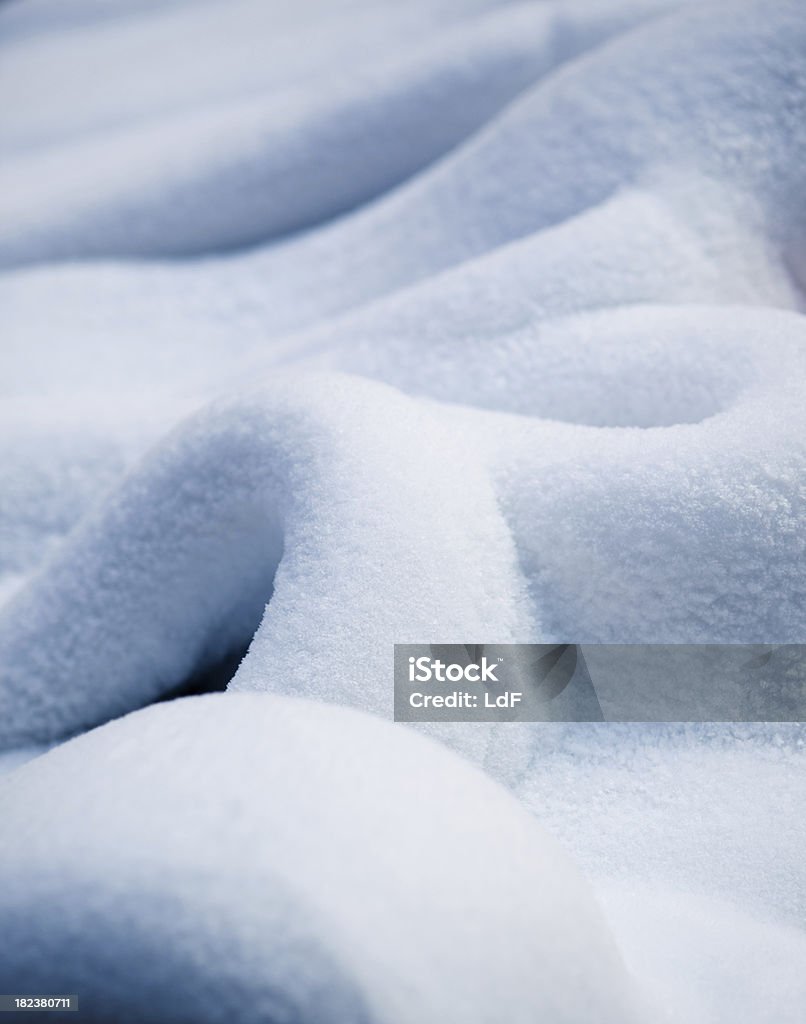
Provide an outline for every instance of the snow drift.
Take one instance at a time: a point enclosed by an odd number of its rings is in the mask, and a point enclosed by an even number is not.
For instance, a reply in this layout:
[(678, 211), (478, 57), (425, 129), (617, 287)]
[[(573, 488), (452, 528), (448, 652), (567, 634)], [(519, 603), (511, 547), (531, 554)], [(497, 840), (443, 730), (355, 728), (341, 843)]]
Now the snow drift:
[[(365, 380), (331, 376), (281, 377), (272, 387), (200, 413), (149, 456), (65, 544), (40, 575), (10, 599), (0, 623), (0, 654), (7, 683), (0, 695), (0, 734), (6, 744), (55, 739), (146, 703), (253, 640), (231, 686), (305, 695), (387, 712), (389, 644), (439, 630), (441, 643), (490, 634), (500, 642), (546, 642), (574, 635), (584, 642), (788, 642), (801, 628), (804, 591), (799, 467), (806, 463), (806, 419), (803, 387), (806, 338), (800, 316), (745, 311), (740, 328), (721, 310), (653, 309), (614, 310), (551, 323), (532, 339), (528, 330), (485, 346), (487, 377), (476, 378), (473, 345), (455, 349), (455, 375), (435, 386), (446, 399), (493, 388), (537, 417), (471, 412), (464, 406), (426, 404)], [(387, 373), (410, 374), (440, 360), (439, 350), (399, 336)], [(479, 757), (491, 757), (479, 730), (456, 729), (455, 743)], [(460, 352), (466, 351), (470, 387), (458, 377)]]
[[(0, 962), (0, 981), (6, 988), (86, 992), (79, 1007), (87, 1020), (302, 1021), (486, 1022), (490, 1020), (625, 1023), (639, 1020), (635, 995), (590, 892), (560, 849), (510, 795), (445, 751), (400, 726), (314, 703), (243, 695), (213, 695), (144, 711), (80, 738), (19, 770), (0, 787), (0, 811), (7, 834), (0, 846), (0, 926), (16, 938)], [(310, 840), (316, 832), (327, 837), (326, 846)]]
[[(351, 2), (261, 3), (30, 0), (0, 9), (3, 93), (0, 236), (0, 742), (6, 769), (71, 735), (215, 677), (229, 694), (140, 712), (11, 773), (3, 786), (8, 915), (19, 938), (0, 958), (0, 971), (39, 971), (48, 959), (87, 981), (108, 1014), (122, 1006), (128, 983), (112, 961), (128, 942), (155, 991), (165, 991), (154, 935), (176, 945), (176, 973), (195, 984), (212, 964), (210, 1013), (233, 1016), (226, 992), (316, 1018), (325, 997), (345, 1019), (451, 1019), (431, 975), (403, 990), (402, 936), (357, 920), (360, 866), (389, 922), (414, 911), (395, 845), (407, 828), (442, 859), (456, 854), (454, 825), (480, 859), (500, 856), (512, 878), (468, 925), (446, 860), (432, 868), (416, 925), (425, 950), (467, 952), (467, 985), (478, 986), (477, 1017), (591, 1022), (590, 992), (600, 993), (603, 1019), (624, 1020), (633, 989), (684, 1024), (797, 1019), (804, 924), (802, 727), (433, 727), (437, 737), (508, 785), (569, 849), (602, 895), (617, 944), (636, 979), (629, 983), (577, 878), (549, 894), (539, 868), (548, 845), (502, 793), (447, 751), (333, 705), (391, 714), (391, 645), (396, 641), (798, 643), (806, 620), (806, 402), (803, 305), (806, 282), (806, 15), (796, 0), (711, 2)], [(539, 985), (522, 964), (524, 948), (551, 959), (558, 917), (564, 983)], [(498, 1000), (482, 985), (483, 933), (495, 932)], [(46, 929), (36, 908), (66, 891), (59, 928)], [(441, 820), (446, 789), (463, 792), (461, 822)], [(64, 822), (61, 845), (36, 829), (50, 814)], [(380, 796), (406, 790), (397, 826)], [(482, 818), (499, 815), (501, 840), (480, 833)], [(331, 832), (342, 846), (329, 860), (320, 837)], [(262, 990), (254, 965), (276, 965)], [(587, 923), (570, 925), (554, 896)], [(112, 908), (127, 907), (127, 939)], [(415, 801), (405, 775), (424, 781)]]

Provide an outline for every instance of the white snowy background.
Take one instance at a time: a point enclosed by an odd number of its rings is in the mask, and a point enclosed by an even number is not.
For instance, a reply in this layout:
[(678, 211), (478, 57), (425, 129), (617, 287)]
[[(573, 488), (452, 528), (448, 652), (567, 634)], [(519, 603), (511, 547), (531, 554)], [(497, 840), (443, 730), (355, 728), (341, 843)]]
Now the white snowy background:
[[(806, 736), (800, 725), (431, 725), (429, 737), (390, 722), (393, 642), (794, 643), (806, 640), (806, 15), (802, 0), (70, 0), (7, 0), (0, 14), (0, 768), (0, 991), (78, 992), (84, 1020), (555, 1024), (804, 1024), (806, 1012)], [(227, 693), (164, 699), (228, 681)]]

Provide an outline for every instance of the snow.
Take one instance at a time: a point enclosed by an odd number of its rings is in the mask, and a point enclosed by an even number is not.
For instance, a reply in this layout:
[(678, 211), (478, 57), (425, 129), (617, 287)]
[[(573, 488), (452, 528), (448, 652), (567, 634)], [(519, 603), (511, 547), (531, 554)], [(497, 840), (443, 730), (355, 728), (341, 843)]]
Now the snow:
[[(800, 635), (803, 606), (802, 534), (797, 506), (806, 439), (803, 386), (806, 339), (799, 315), (744, 310), (740, 325), (723, 309), (632, 308), (553, 321), (534, 346), (527, 330), (486, 347), (488, 377), (443, 399), (488, 386), (525, 403), (533, 419), (427, 403), (357, 377), (293, 374), (199, 413), (154, 450), (60, 548), (43, 573), (10, 601), (0, 623), (0, 648), (9, 685), (0, 695), (5, 742), (49, 741), (142, 705), (254, 638), (232, 687), (307, 695), (387, 713), (389, 641), (410, 642), (438, 628), (441, 643), (490, 634), (500, 643), (577, 639), (589, 643), (788, 643)], [(398, 367), (428, 364), (414, 345), (395, 360)], [(490, 758), (478, 729), (459, 746)], [(475, 378), (471, 346), (466, 371)]]
[(0, 181), (0, 193), (10, 198), (2, 219), (0, 262), (7, 265), (45, 259), (125, 254), (170, 255), (218, 250), (262, 241), (322, 222), (388, 190), (457, 145), (535, 79), (624, 24), (625, 16), (618, 3), (612, 13), (583, 7), (514, 5), (438, 34), (435, 42), (420, 44), (398, 61), (360, 62), (352, 74), (323, 93), (318, 82), (264, 91), (242, 83), (243, 94), (215, 100), (190, 113), (184, 108), (145, 122), (137, 118), (99, 134), (90, 130), (68, 149), (28, 148), (7, 163)]
[[(136, 993), (120, 962), (137, 962), (157, 993), (178, 976), (211, 1000), (193, 1019), (233, 1019), (234, 1008), (276, 998), (319, 1020), (324, 997), (348, 1020), (533, 1019), (589, 1024), (594, 989), (602, 1020), (627, 1021), (626, 1002), (646, 1000), (652, 1020), (794, 1024), (803, 1001), (805, 737), (801, 726), (424, 725), (445, 748), (390, 725), (393, 642), (792, 643), (803, 642), (806, 432), (804, 7), (795, 0), (691, 3), (308, 0), (304, 3), (122, 0), (110, 5), (17, 0), (1, 7), (4, 166), (0, 183), (0, 772), (5, 871), (18, 882), (11, 950), (0, 955), (0, 973), (60, 966), (79, 975), (112, 1008)], [(602, 708), (627, 718), (643, 683), (641, 669), (596, 679)], [(241, 658), (226, 695), (146, 706)], [(459, 914), (472, 864), (495, 861), (473, 927)], [(539, 818), (580, 866), (605, 908), (602, 921), (585, 886), (530, 819)], [(62, 924), (45, 930), (40, 909), (64, 892)], [(703, 702), (716, 718), (733, 697), (715, 682)], [(671, 675), (646, 707), (663, 718), (675, 685)], [(418, 901), (401, 879), (414, 864), (425, 887)], [(531, 817), (457, 753), (515, 792)], [(37, 751), (96, 726), (103, 727), (36, 759)], [(442, 991), (432, 970), (440, 960), (453, 980)], [(544, 857), (564, 884), (545, 886)], [(558, 957), (547, 984), (534, 967)], [(60, 843), (36, 823), (60, 821)], [(355, 894), (372, 887), (360, 921)], [(625, 982), (611, 940), (634, 977)]]
[(806, 798), (806, 732), (801, 724), (611, 725), (543, 725), (532, 768), (515, 791), (582, 866), (595, 888), (628, 967), (677, 1024), (746, 1021), (799, 1022), (806, 993), (803, 972), (806, 883), (803, 868)]
[[(674, 890), (632, 886), (626, 894), (619, 889), (602, 893), (609, 918), (629, 967), (642, 976), (661, 1004), (674, 1008), (675, 1019), (686, 1024), (704, 1024), (717, 1020), (767, 1020), (782, 1024), (800, 1024), (806, 992), (802, 971), (792, 969), (806, 959), (806, 938), (801, 927), (770, 921), (736, 909), (734, 904)], [(682, 975), (688, 981), (683, 991), (678, 983)]]
[[(398, 725), (317, 703), (250, 695), (212, 695), (150, 708), (68, 743), (16, 772), (0, 789), (0, 811), (7, 834), (0, 848), (0, 922), (16, 939), (0, 963), (0, 982), (8, 989), (62, 988), (87, 993), (86, 1006), (97, 1019), (228, 1021), (275, 1019), (420, 1022), (510, 1020), (638, 1022), (638, 1003), (590, 891), (565, 854), (509, 794), (444, 750)], [(66, 878), (75, 898), (52, 915)], [(132, 987), (129, 966), (138, 964), (137, 985)], [(325, 848), (311, 836), (327, 836)]]
[[(356, 0), (309, 0), (293, 8), (277, 0), (235, 0), (225, 5), (209, 0), (171, 0), (166, 4), (147, 0), (115, 0), (111, 3), (83, 0), (66, 8), (55, 0), (18, 1), (2, 14), (9, 31), (9, 44), (3, 68), (4, 82), (13, 88), (19, 105), (4, 110), (5, 142), (10, 149), (42, 147), (125, 123), (145, 120), (175, 110), (191, 110), (252, 91), (320, 80), (364, 59), (391, 37), (400, 45), (411, 45), (424, 35), (491, 6), (489, 0), (417, 0), (400, 8)], [(59, 88), (48, 88), (55, 69), (60, 73)]]

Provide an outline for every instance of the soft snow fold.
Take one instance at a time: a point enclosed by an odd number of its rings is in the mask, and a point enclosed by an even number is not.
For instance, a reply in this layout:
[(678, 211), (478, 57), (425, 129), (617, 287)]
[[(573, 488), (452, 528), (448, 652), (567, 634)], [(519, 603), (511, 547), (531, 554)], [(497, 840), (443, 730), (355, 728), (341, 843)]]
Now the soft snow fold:
[(456, 22), (496, 6), (499, 0), (412, 0), (404, 5), (384, 5), (372, 0), (309, 0), (292, 6), (281, 0), (159, 0), (80, 0), (65, 6), (57, 0), (25, 0), (4, 5), (3, 26), (7, 30), (1, 79), (4, 93), (8, 90), (17, 102), (4, 107), (2, 121), (6, 151), (49, 146), (182, 110), (190, 112), (257, 91), (316, 81), (323, 86), (346, 69), (371, 60), (372, 54), (391, 45), (410, 44)]
[(412, 46), (393, 64), (361, 66), (323, 94), (317, 84), (264, 93), (250, 89), (242, 96), (211, 104), (189, 114), (183, 109), (144, 124), (140, 121), (83, 139), (67, 148), (25, 151), (8, 161), (0, 177), (0, 195), (6, 199), (0, 214), (0, 264), (10, 265), (44, 259), (113, 255), (177, 255), (252, 244), (318, 223), (388, 190), (455, 146), (534, 80), (639, 16), (617, 0), (610, 10), (582, 5), (516, 4), (438, 35), (435, 42)]
[[(194, 670), (250, 640), (274, 587), (270, 611), (238, 676), (237, 686), (318, 696), (388, 712), (389, 638), (405, 641), (436, 629), (447, 642), (488, 631), (513, 642), (531, 629), (516, 553), (482, 462), (467, 451), (463, 439), (437, 413), (386, 388), (357, 380), (290, 380), (247, 401), (212, 408), (159, 448), (74, 536), (54, 563), (10, 602), (0, 626), (3, 673), (1, 728), (4, 744), (64, 735), (145, 703), (182, 683)], [(429, 437), (429, 459), (424, 463), (418, 438)], [(389, 420), (382, 434), (372, 429), (382, 418)], [(45, 633), (53, 638), (45, 647), (35, 639)]]
[(1, 785), (0, 928), (15, 939), (0, 961), (0, 984), (8, 990), (80, 992), (84, 1020), (189, 1020), (209, 1022), (287, 1020), (326, 1022), (364, 1021), (421, 1024), (549, 1021), (630, 1024), (642, 1018), (593, 896), (561, 850), (511, 796), (446, 751), (403, 728), (341, 709), (268, 697), (215, 695), (148, 709), (74, 741), (23, 768)]
[[(806, 935), (801, 927), (753, 915), (729, 902), (662, 887), (633, 884), (601, 890), (606, 911), (627, 962), (670, 1013), (666, 1019), (684, 1024), (711, 1024), (715, 1021), (773, 1021), (777, 1024), (801, 1024), (806, 996), (806, 979), (797, 966), (806, 962)], [(680, 976), (686, 977), (686, 986), (679, 985)]]
[(806, 753), (804, 725), (754, 724), (641, 727), (611, 724), (601, 725), (544, 726), (533, 766), (518, 788), (519, 795), (584, 867), (602, 900), (628, 966), (668, 1012), (673, 1024), (730, 1024), (738, 1020), (799, 1024), (806, 994), (803, 970), (806, 910), (806, 873), (802, 857), (806, 838)]
[[(534, 419), (422, 402), (358, 378), (287, 376), (268, 389), (199, 414), (147, 458), (29, 585), (10, 599), (0, 620), (0, 660), (4, 675), (0, 734), (5, 745), (56, 738), (151, 701), (255, 636), (233, 687), (303, 694), (388, 712), (389, 644), (438, 634), (441, 643), (484, 634), (502, 642), (541, 642), (573, 636), (585, 642), (789, 642), (803, 626), (804, 580), (800, 467), (806, 464), (806, 418), (803, 388), (806, 333), (799, 315), (746, 311), (739, 326), (721, 310), (657, 308), (586, 314), (486, 344), (486, 364), (475, 367), (472, 345), (456, 351), (467, 353), (467, 378), (445, 378), (440, 397), (508, 395)], [(393, 366), (409, 374), (440, 354), (410, 339), (410, 348), (396, 347)], [(459, 744), (482, 755), (476, 728)]]
[[(4, 908), (16, 941), (2, 944), (0, 975), (65, 989), (84, 979), (104, 1020), (180, 978), (195, 1020), (242, 1018), (244, 1007), (343, 1020), (530, 1020), (574, 1024), (629, 1020), (622, 972), (584, 888), (505, 796), (448, 752), (348, 711), (280, 700), (284, 693), (391, 715), (391, 644), (400, 641), (802, 643), (806, 618), (806, 243), (806, 12), (799, 0), (698, 3), (313, 0), (27, 2), (0, 8), (3, 172), (0, 256), (0, 745), (6, 770), (48, 744), (190, 686), (199, 674), (247, 651), (225, 697), (157, 706), (13, 771), (2, 785)], [(678, 1024), (793, 1023), (803, 1000), (803, 728), (455, 727), (432, 731), (512, 787), (573, 853), (604, 896), (618, 944), (653, 1008)], [(602, 706), (619, 708), (621, 680), (607, 680)], [(149, 985), (133, 987), (129, 963), (138, 962)]]

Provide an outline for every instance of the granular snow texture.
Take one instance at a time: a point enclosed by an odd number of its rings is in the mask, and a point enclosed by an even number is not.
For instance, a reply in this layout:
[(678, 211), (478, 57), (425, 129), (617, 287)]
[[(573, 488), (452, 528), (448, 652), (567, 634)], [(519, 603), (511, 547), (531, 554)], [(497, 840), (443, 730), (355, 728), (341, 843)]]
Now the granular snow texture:
[[(806, 632), (806, 10), (798, 0), (530, 0), (310, 0), (12, 1), (0, 7), (0, 153), (0, 746), (4, 946), (0, 966), (4, 986), (87, 991), (88, 1019), (147, 1019), (147, 998), (181, 975), (170, 1020), (229, 1020), (251, 1006), (257, 1019), (409, 1021), (499, 1020), (573, 1024), (643, 1019), (691, 1024), (800, 1024), (806, 920), (806, 736), (800, 726), (431, 725), (426, 730), (454, 752), (390, 726), (393, 642), (803, 643)], [(500, 785), (510, 788), (578, 862), (605, 911), (543, 835)], [(111, 726), (103, 723), (159, 700), (229, 681), (228, 694), (156, 706)], [(605, 679), (600, 699), (610, 709), (624, 703), (623, 680)], [(103, 728), (37, 760), (36, 753), (95, 726)], [(57, 928), (42, 908), (55, 898), (62, 909)]]

